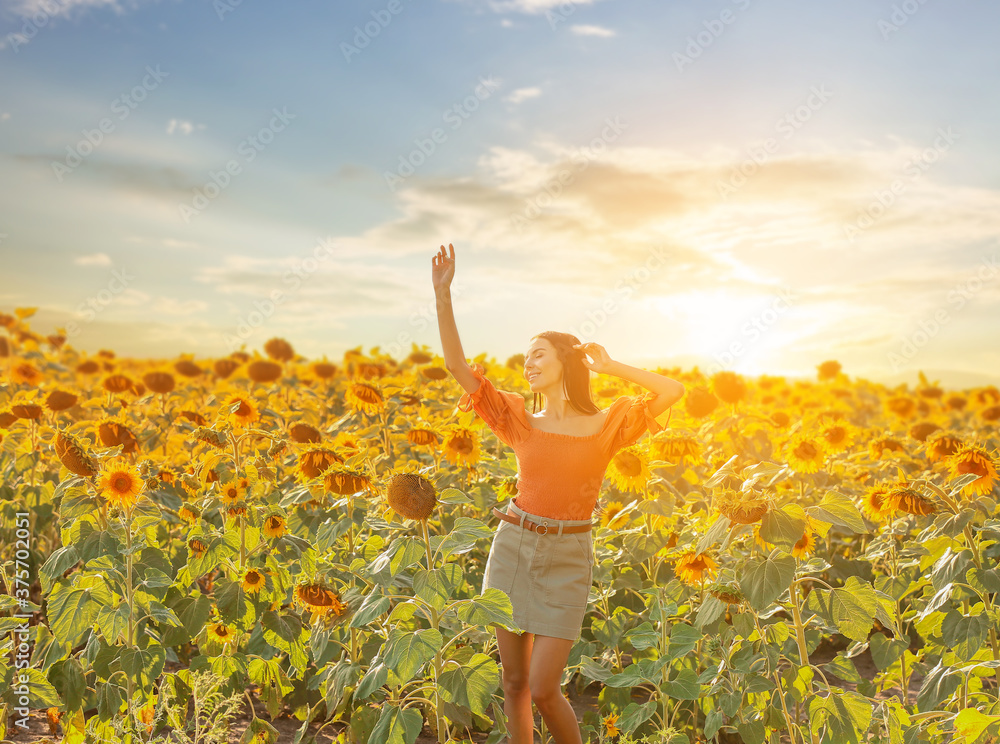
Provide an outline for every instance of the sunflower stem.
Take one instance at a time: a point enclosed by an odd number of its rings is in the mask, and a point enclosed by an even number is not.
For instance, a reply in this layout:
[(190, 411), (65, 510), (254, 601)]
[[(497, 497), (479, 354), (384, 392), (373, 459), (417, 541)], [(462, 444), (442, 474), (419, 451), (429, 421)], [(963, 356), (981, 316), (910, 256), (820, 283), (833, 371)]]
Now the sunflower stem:
[(422, 518), (421, 523), (422, 533), (425, 544), (427, 563), (427, 569), (430, 570), (433, 568), (432, 557), (429, 540), (429, 536), (427, 524), (427, 520)]
[[(129, 612), (127, 638), (129, 648), (134, 648), (135, 629), (135, 619), (133, 573), (132, 528), (132, 506), (127, 506), (125, 525), (126, 535), (126, 590)], [(126, 674), (130, 716), (133, 709), (131, 704), (134, 693), (134, 679), (132, 675)]]

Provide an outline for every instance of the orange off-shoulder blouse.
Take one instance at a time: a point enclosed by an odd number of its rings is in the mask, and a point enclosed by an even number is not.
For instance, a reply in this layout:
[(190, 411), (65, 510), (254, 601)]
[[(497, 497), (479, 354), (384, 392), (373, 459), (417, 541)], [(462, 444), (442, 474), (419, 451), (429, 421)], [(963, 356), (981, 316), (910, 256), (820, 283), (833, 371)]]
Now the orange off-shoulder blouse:
[(649, 412), (648, 404), (655, 394), (651, 392), (635, 396), (620, 396), (609, 407), (602, 428), (596, 435), (582, 436), (553, 433), (532, 427), (523, 397), (519, 393), (498, 390), (485, 376), (483, 366), (475, 362), (471, 368), (481, 382), (476, 390), (461, 397), (458, 406), (463, 413), (473, 409), (500, 440), (513, 448), (518, 466), (518, 487), (517, 506), (530, 513), (554, 519), (582, 520), (591, 518), (609, 463), (618, 450), (634, 443), (648, 430), (654, 434), (664, 429)]

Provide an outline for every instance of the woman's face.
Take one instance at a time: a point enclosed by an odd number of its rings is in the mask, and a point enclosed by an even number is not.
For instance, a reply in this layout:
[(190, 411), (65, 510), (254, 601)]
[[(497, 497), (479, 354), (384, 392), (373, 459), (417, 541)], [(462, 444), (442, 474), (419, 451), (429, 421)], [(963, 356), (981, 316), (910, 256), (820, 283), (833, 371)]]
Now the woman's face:
[(534, 340), (525, 355), (524, 374), (532, 391), (539, 391), (543, 388), (548, 387), (560, 382), (562, 378), (562, 366), (555, 348), (549, 340), (544, 338)]

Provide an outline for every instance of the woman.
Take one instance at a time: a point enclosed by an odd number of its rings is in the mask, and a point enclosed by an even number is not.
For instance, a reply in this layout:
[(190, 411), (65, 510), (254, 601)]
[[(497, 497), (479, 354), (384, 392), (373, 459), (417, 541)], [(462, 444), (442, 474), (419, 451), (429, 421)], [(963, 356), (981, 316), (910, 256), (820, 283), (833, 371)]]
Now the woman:
[[(648, 428), (653, 434), (663, 428), (654, 418), (683, 397), (685, 387), (675, 380), (612, 360), (602, 346), (583, 342), (569, 334), (548, 331), (534, 336), (525, 357), (524, 372), (536, 401), (532, 414), (527, 414), (521, 394), (498, 390), (484, 377), (481, 365), (469, 366), (462, 348), (451, 303), (450, 285), (455, 273), (455, 251), (449, 243), (450, 256), (443, 245), (433, 259), (432, 275), (446, 366), (466, 391), (458, 406), (463, 411), (474, 409), (500, 440), (513, 448), (518, 464), (518, 497), (502, 512), (495, 508), (493, 513), (500, 521), (485, 568), (483, 588), (497, 587), (511, 598), (514, 620), (526, 632), (518, 634), (496, 627), (503, 677), (504, 707), (511, 744), (530, 744), (533, 740), (533, 701), (557, 744), (580, 744), (582, 737), (575, 714), (559, 685), (570, 651), (582, 628), (593, 571), (592, 516), (608, 464), (616, 451), (638, 440)], [(611, 374), (651, 390), (642, 396), (621, 396), (607, 409), (599, 409), (590, 398), (590, 371)], [(540, 395), (545, 399), (545, 408), (535, 413)]]

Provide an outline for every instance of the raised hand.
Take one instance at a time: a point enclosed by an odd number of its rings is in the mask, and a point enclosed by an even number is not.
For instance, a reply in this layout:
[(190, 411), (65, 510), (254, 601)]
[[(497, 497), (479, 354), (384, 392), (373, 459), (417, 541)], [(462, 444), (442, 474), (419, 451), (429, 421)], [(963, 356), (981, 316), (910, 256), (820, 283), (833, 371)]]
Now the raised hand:
[(573, 348), (582, 350), (584, 353), (582, 360), (584, 365), (589, 369), (599, 374), (608, 372), (613, 362), (610, 356), (603, 346), (596, 343), (592, 342), (588, 343), (575, 344)]
[(439, 253), (434, 256), (432, 260), (433, 265), (432, 270), (432, 280), (435, 291), (449, 288), (455, 273), (455, 254), (453, 245), (449, 243), (450, 257), (447, 253), (443, 244), (440, 248)]

